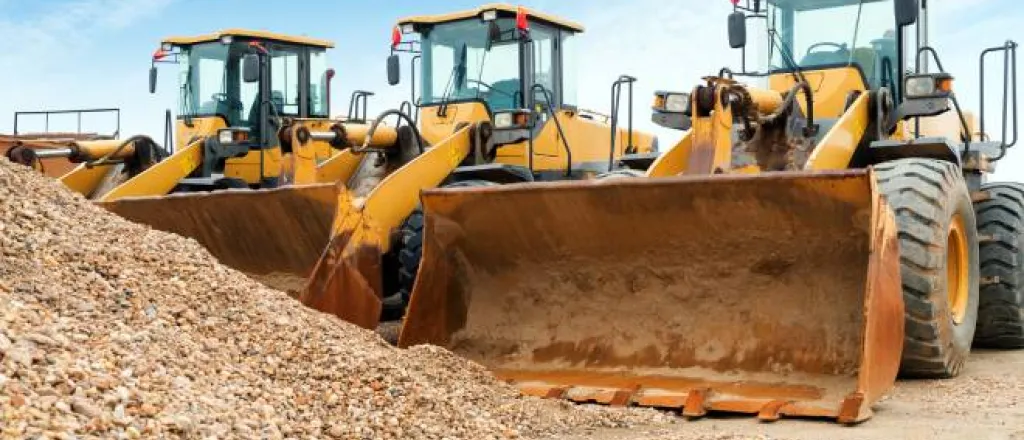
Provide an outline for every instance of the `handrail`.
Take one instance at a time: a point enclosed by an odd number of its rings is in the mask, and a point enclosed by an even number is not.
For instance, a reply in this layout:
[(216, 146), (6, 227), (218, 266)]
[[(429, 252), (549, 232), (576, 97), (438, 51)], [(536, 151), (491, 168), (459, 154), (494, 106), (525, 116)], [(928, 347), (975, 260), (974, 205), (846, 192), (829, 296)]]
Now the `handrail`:
[[(1018, 142), (1018, 138), (1017, 83), (1017, 72), (1016, 51), (1018, 44), (1012, 40), (1008, 40), (1001, 46), (993, 47), (985, 50), (981, 53), (979, 61), (980, 67), (980, 85), (979, 89), (980, 99), (980, 132), (985, 134), (985, 59), (987, 55), (997, 52), (1004, 52), (1003, 67), (1004, 79), (1003, 83), (1002, 128), (1002, 135), (1000, 139), (1000, 153), (995, 157), (988, 159), (995, 162), (1001, 159), (1006, 155), (1007, 150)], [(1012, 141), (1008, 142), (1009, 120), (1013, 120)], [(1012, 117), (1007, 113), (1011, 101), (1013, 110)], [(1012, 88), (1012, 97), (1009, 95)]]
[[(373, 92), (362, 90), (354, 90), (350, 98), (350, 103), (347, 117), (349, 120), (365, 122), (367, 120), (368, 104), (368, 97), (374, 95)], [(362, 114), (360, 117), (360, 109), (362, 109)], [(360, 108), (360, 101), (362, 105)]]
[(626, 75), (622, 75), (612, 84), (611, 91), (611, 112), (610, 117), (611, 121), (610, 134), (611, 139), (610, 146), (608, 169), (609, 172), (614, 169), (614, 156), (616, 148), (617, 128), (618, 118), (621, 101), (621, 89), (623, 84), (627, 84), (628, 96), (628, 115), (627, 144), (624, 151), (628, 152), (634, 149), (632, 142), (633, 138), (633, 84), (638, 80), (634, 77)]
[(87, 109), (72, 109), (54, 110), (32, 111), (16, 111), (14, 114), (14, 124), (13, 129), (14, 135), (19, 135), (19, 120), (21, 116), (30, 115), (43, 115), (45, 118), (44, 132), (49, 134), (49, 121), (50, 115), (67, 114), (76, 114), (77, 118), (77, 134), (82, 134), (82, 114), (89, 113), (114, 113), (116, 117), (116, 129), (111, 138), (116, 139), (120, 136), (121, 117), (119, 108), (89, 108)]
[[(572, 152), (560, 123), (552, 107), (553, 99), (551, 92), (542, 84), (537, 83), (530, 87), (531, 94), (538, 90), (543, 94), (546, 104), (545, 109), (555, 124), (560, 138), (561, 138), (567, 157), (566, 177), (572, 177)], [(533, 140), (532, 134), (529, 139), (529, 165), (531, 173), (533, 172), (533, 157), (534, 153)], [(535, 117), (533, 122), (535, 125)]]

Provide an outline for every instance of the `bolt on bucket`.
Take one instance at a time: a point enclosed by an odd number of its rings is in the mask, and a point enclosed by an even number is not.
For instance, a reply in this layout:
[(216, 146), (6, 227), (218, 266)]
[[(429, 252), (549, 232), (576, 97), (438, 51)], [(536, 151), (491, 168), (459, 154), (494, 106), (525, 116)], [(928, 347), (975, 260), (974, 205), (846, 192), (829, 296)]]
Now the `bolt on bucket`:
[(340, 190), (335, 183), (256, 190), (225, 190), (210, 192), (178, 193), (165, 196), (125, 198), (98, 204), (126, 219), (160, 230), (195, 239), (220, 261), (274, 288), (296, 295), (302, 290), (313, 267), (329, 241)]
[(425, 214), (423, 258), (399, 342), (401, 346), (436, 344), (482, 364), (529, 395), (617, 405), (638, 405), (677, 409), (694, 418), (710, 411), (749, 413), (769, 421), (784, 416), (824, 417), (851, 424), (870, 418), (872, 404), (893, 387), (899, 364), (904, 324), (895, 223), (868, 170), (833, 172), (798, 172), (525, 184), (496, 187), (425, 190), (422, 198)]

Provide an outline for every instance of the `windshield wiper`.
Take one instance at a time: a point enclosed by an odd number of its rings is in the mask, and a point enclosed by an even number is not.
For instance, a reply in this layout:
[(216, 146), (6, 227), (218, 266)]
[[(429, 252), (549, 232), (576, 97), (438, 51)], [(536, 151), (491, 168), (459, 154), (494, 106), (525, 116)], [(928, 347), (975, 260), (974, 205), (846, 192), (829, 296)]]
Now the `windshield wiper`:
[(796, 80), (806, 83), (807, 82), (800, 67), (793, 57), (785, 48), (781, 42), (781, 38), (775, 29), (770, 29), (769, 32), (772, 44), (779, 52), (782, 56), (784, 62), (788, 64)]
[(447, 108), (450, 98), (450, 96), (453, 91), (452, 85), (454, 81), (455, 75), (459, 68), (456, 64), (453, 68), (450, 74), (443, 93), (439, 102), (438, 115), (443, 116), (446, 114)]
[(451, 96), (455, 91), (457, 75), (459, 71), (465, 68), (465, 56), (464, 56), (466, 48), (465, 44), (463, 44), (461, 50), (462, 55), (459, 56), (459, 62), (454, 65), (450, 74), (440, 101), (439, 104), (438, 115), (443, 116), (446, 114), (449, 101)]
[(192, 82), (193, 78), (191, 65), (186, 72), (186, 78), (181, 87), (182, 91), (183, 122), (188, 127), (193, 128), (192, 115), (198, 113), (198, 108), (192, 96)]

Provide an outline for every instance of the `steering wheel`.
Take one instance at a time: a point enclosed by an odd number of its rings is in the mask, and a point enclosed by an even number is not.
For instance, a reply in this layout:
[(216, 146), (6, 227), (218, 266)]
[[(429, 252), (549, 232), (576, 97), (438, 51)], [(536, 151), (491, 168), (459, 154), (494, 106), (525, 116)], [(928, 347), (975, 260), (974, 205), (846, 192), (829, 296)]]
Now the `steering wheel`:
[(212, 100), (218, 103), (224, 103), (228, 105), (232, 110), (240, 110), (244, 108), (244, 104), (239, 100), (231, 100), (227, 94), (222, 92), (218, 92), (211, 95)]
[(477, 80), (473, 79), (466, 79), (467, 84), (471, 83), (476, 84), (482, 86), (487, 89), (488, 93), (495, 92), (504, 95), (509, 98), (515, 99), (515, 95), (509, 93), (495, 88), (491, 85), (482, 81)]
[(821, 47), (833, 47), (840, 51), (847, 51), (848, 49), (847, 44), (842, 44), (831, 42), (820, 42), (812, 45), (807, 49), (806, 53), (807, 55), (811, 54), (814, 49)]

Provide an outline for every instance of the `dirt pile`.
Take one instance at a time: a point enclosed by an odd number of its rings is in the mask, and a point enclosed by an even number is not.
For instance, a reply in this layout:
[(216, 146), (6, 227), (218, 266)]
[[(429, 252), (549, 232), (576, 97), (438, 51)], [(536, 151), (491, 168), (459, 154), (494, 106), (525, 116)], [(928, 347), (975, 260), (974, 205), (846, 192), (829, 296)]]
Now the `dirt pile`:
[(661, 422), (672, 418), (650, 410), (615, 410), (519, 397), (515, 390), (496, 381), (483, 368), (431, 346), (398, 351), (374, 334), (304, 308), (284, 293), (269, 289), (219, 264), (195, 242), (124, 221), (26, 168), (0, 160), (0, 418), (3, 437), (26, 438), (48, 433), (50, 438), (438, 438), (499, 438), (558, 435), (584, 427), (614, 427)]

